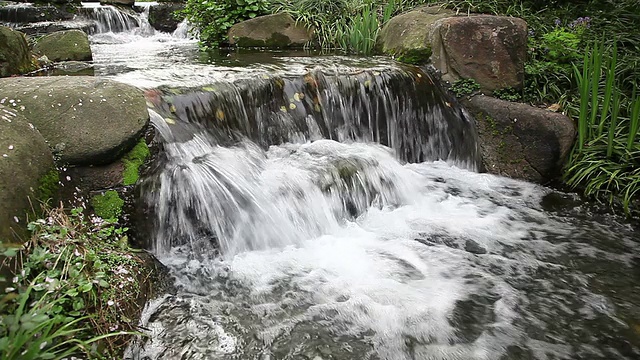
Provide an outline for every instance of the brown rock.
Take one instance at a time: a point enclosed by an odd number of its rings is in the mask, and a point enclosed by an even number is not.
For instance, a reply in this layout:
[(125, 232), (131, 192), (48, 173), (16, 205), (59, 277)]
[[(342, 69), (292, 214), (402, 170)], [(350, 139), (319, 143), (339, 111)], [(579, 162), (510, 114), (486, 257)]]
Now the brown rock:
[(312, 32), (294, 20), (289, 14), (283, 13), (257, 17), (253, 19), (241, 22), (232, 26), (228, 34), (230, 44), (240, 47), (256, 47), (279, 48), (287, 48), (302, 47), (310, 41), (312, 37)]
[(479, 139), (484, 167), (489, 173), (511, 177), (539, 183), (545, 183), (558, 177), (573, 145), (576, 134), (576, 130), (572, 120), (561, 114), (519, 103), (514, 103), (481, 95), (464, 101), (464, 104), (476, 119)]
[(526, 59), (527, 25), (525, 21), (519, 18), (487, 15), (474, 15), (467, 17), (449, 17), (438, 22), (436, 32), (440, 40), (440, 44), (434, 44), (432, 60), (435, 66), (442, 71), (444, 80), (453, 81), (461, 78), (474, 79), (480, 84), (481, 90), (490, 92), (494, 90), (510, 87), (515, 88), (522, 88), (524, 79), (524, 64)]

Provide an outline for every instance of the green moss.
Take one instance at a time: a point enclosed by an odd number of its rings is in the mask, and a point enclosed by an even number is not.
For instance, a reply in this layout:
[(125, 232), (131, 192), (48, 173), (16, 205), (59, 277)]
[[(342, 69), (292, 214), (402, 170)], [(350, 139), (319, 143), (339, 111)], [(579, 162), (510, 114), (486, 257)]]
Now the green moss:
[(39, 179), (38, 184), (37, 199), (40, 201), (45, 203), (52, 199), (57, 192), (59, 187), (59, 172), (55, 169), (53, 169)]
[(95, 214), (100, 217), (104, 219), (116, 219), (122, 214), (122, 210), (124, 203), (124, 201), (115, 190), (108, 190), (104, 194), (95, 196), (91, 199), (91, 204), (94, 209)]
[(431, 48), (423, 48), (419, 49), (412, 49), (397, 55), (396, 59), (401, 62), (415, 65), (424, 64), (428, 62), (432, 54)]
[(138, 181), (139, 177), (139, 168), (149, 156), (150, 152), (148, 147), (143, 137), (134, 148), (123, 158), (123, 162), (125, 167), (123, 173), (123, 185), (133, 185)]

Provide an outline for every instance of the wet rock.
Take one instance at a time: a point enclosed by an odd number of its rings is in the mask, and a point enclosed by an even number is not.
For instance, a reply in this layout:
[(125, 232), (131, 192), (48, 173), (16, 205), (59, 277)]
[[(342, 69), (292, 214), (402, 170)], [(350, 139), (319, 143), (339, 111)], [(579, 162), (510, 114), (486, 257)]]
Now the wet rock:
[(68, 77), (10, 78), (0, 80), (0, 93), (5, 101), (14, 100), (18, 105), (15, 109), (33, 123), (47, 141), (50, 147), (61, 163), (76, 165), (97, 165), (111, 163), (133, 147), (142, 134), (148, 122), (149, 117), (142, 91), (132, 86), (105, 79), (81, 76)]
[(282, 13), (277, 14), (262, 16), (233, 25), (229, 31), (228, 35), (230, 44), (240, 47), (254, 47), (283, 48), (302, 47), (311, 40), (312, 36), (311, 31), (295, 21), (289, 14)]
[(432, 60), (434, 65), (442, 72), (444, 80), (453, 81), (460, 79), (474, 79), (480, 84), (481, 90), (490, 92), (494, 90), (506, 88), (522, 88), (524, 79), (524, 64), (526, 59), (527, 33), (527, 23), (520, 18), (486, 15), (476, 15), (465, 17), (450, 17), (439, 22), (435, 29), (435, 37)]
[(47, 56), (50, 60), (55, 62), (60, 61), (92, 61), (92, 54), (87, 34), (80, 30), (67, 30), (50, 34), (45, 36), (39, 40), (34, 47), (34, 52), (38, 54)]
[(42, 180), (54, 169), (53, 156), (43, 137), (9, 102), (5, 100), (4, 105), (0, 105), (0, 204), (0, 240), (12, 242), (23, 240), (19, 238), (25, 235), (27, 219), (25, 215), (33, 208), (39, 209), (38, 202), (45, 185)]
[(71, 20), (75, 15), (60, 7), (47, 4), (46, 5), (22, 4), (12, 4), (5, 6), (0, 6), (0, 22), (4, 22), (14, 24), (21, 24), (41, 22), (54, 22), (58, 21)]
[(65, 75), (83, 75), (94, 76), (94, 69), (93, 64), (88, 62), (74, 61), (57, 62), (53, 68), (53, 72), (56, 76)]
[(576, 130), (572, 120), (561, 114), (519, 103), (514, 103), (481, 95), (463, 101), (463, 103), (473, 115), (476, 120), (484, 168), (490, 173), (540, 183), (546, 183), (558, 177), (572, 147), (576, 134)]
[(24, 34), (18, 31), (15, 31), (7, 27), (0, 26), (0, 77), (6, 77), (11, 75), (25, 73), (33, 70), (32, 57)]
[(73, 21), (47, 22), (49, 21), (22, 24), (18, 24), (13, 28), (29, 35), (38, 36), (46, 34), (49, 34), (61, 31), (72, 30), (76, 29), (88, 33), (92, 33), (96, 27), (96, 23), (92, 21), (78, 19)]
[(465, 251), (478, 255), (485, 254), (487, 253), (487, 250), (482, 246), (475, 241), (470, 239), (467, 239), (464, 246)]
[(182, 21), (174, 16), (174, 12), (183, 9), (185, 5), (182, 3), (167, 2), (165, 3), (161, 3), (155, 6), (151, 6), (149, 9), (149, 22), (152, 27), (159, 31), (171, 33), (177, 29), (177, 25)]
[(440, 20), (450, 17), (455, 16), (455, 12), (436, 6), (426, 6), (394, 17), (384, 26), (379, 35), (376, 44), (377, 49), (382, 53), (396, 57), (399, 61), (417, 64), (428, 62), (432, 52), (432, 38), (435, 25)]
[(100, 3), (104, 5), (115, 5), (128, 6), (130, 7), (134, 5), (135, 4), (135, 0), (101, 0)]

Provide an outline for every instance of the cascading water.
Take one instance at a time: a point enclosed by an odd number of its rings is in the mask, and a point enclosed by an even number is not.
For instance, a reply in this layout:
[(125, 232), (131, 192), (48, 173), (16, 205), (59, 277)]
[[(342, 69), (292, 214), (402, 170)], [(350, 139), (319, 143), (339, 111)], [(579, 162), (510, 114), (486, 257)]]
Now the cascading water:
[(478, 164), (472, 121), (435, 86), (425, 72), (378, 59), (279, 56), (247, 65), (233, 54), (210, 63), (198, 62), (194, 42), (161, 34), (145, 36), (130, 32), (113, 34), (123, 41), (108, 43), (92, 36), (97, 72), (147, 89), (147, 95), (161, 153), (140, 188), (151, 215), (148, 226), (153, 229), (152, 248), (175, 278), (176, 292), (149, 303), (141, 325), (146, 335), (126, 350), (125, 359), (444, 359), (640, 359), (640, 296), (635, 285), (640, 279), (639, 241), (634, 228), (611, 216), (595, 214), (577, 198), (533, 184), (470, 171)]

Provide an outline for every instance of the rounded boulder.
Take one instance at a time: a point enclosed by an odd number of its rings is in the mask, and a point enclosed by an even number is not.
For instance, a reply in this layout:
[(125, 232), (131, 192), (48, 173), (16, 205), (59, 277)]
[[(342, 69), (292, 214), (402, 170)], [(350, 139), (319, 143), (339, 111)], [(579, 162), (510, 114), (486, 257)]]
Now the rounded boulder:
[(13, 237), (24, 235), (27, 220), (25, 215), (32, 209), (39, 209), (38, 201), (44, 186), (42, 182), (50, 172), (54, 171), (53, 156), (42, 135), (27, 120), (11, 107), (0, 105), (0, 204), (0, 241), (18, 242), (23, 239)]
[(15, 74), (19, 74), (31, 71), (34, 67), (31, 61), (31, 56), (27, 42), (24, 34), (20, 32), (4, 26), (0, 26), (0, 77), (7, 77)]
[(12, 110), (22, 115), (37, 128), (48, 143), (54, 154), (61, 163), (73, 165), (97, 165), (111, 163), (133, 147), (144, 131), (149, 119), (146, 103), (141, 90), (132, 86), (105, 79), (87, 76), (67, 77), (0, 78), (0, 103), (9, 104)]
[(88, 37), (86, 33), (81, 30), (74, 29), (70, 30), (60, 31), (47, 35), (40, 39), (34, 47), (33, 51), (38, 54), (47, 56), (50, 60), (55, 62), (62, 61), (92, 61), (92, 54)]

